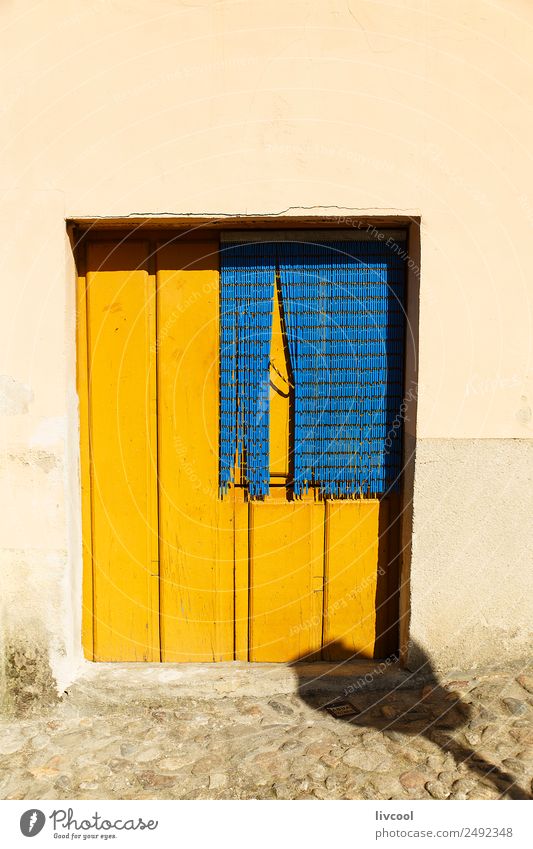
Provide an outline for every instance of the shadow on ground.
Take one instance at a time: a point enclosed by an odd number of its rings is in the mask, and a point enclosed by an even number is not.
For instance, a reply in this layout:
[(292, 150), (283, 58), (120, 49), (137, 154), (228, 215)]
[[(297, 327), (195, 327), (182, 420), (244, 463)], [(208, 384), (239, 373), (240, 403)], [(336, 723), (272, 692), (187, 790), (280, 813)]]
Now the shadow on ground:
[[(474, 748), (456, 738), (465, 736), (460, 732), (474, 720), (481, 726), (492, 717), (483, 706), (478, 707), (476, 717), (471, 705), (453, 686), (455, 682), (445, 685), (440, 682), (430, 659), (417, 644), (411, 654), (418, 659), (417, 666), (399, 681), (394, 676), (386, 687), (387, 676), (382, 675), (384, 665), (376, 661), (374, 673), (368, 673), (361, 679), (347, 679), (343, 692), (332, 697), (319, 677), (310, 680), (308, 666), (294, 661), (293, 668), (298, 678), (298, 693), (303, 702), (317, 711), (329, 711), (337, 721), (354, 726), (378, 730), (395, 739), (397, 734), (406, 737), (422, 736), (452, 755), (457, 766), (461, 763), (466, 765), (474, 777), (492, 785), (502, 797), (514, 799), (531, 799), (531, 795), (519, 786), (518, 779), (487, 760)], [(328, 654), (343, 659), (338, 662), (337, 671), (341, 672), (343, 664), (357, 659), (340, 641), (328, 646)], [(358, 713), (341, 715), (343, 710), (348, 711), (351, 705)], [(386, 660), (390, 668), (396, 658)]]

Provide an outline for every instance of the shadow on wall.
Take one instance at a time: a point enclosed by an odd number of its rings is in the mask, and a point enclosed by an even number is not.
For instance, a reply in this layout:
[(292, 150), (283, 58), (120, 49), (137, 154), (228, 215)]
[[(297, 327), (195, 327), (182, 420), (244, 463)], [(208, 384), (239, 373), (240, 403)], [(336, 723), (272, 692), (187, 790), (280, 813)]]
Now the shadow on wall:
[[(373, 678), (379, 678), (379, 689), (373, 686), (367, 675), (361, 679), (348, 679), (342, 695), (331, 696), (319, 679), (309, 679), (309, 668), (296, 661), (293, 668), (298, 678), (298, 693), (303, 702), (314, 709), (321, 711), (348, 704), (359, 710), (357, 714), (336, 716), (336, 720), (355, 726), (413, 737), (420, 736), (439, 746), (442, 751), (451, 753), (457, 766), (463, 762), (472, 774), (486, 785), (492, 785), (500, 794), (512, 799), (530, 799), (532, 795), (518, 786), (518, 780), (487, 760), (473, 748), (455, 738), (473, 717), (472, 707), (458, 692), (441, 684), (430, 660), (420, 646), (411, 643), (412, 656), (416, 658), (416, 666), (399, 681), (397, 675), (386, 687), (387, 677), (382, 675), (383, 667), (377, 661)], [(342, 642), (338, 641), (328, 647), (335, 655), (347, 659), (336, 666), (338, 670), (345, 661), (357, 659), (349, 654)], [(485, 708), (481, 707), (480, 718), (483, 722)]]

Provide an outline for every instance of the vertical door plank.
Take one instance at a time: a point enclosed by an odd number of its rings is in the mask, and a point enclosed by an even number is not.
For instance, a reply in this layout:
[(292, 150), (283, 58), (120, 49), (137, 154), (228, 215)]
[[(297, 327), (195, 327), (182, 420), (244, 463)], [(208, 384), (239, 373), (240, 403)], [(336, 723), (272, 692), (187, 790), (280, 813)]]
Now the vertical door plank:
[(156, 447), (153, 443), (155, 431), (155, 358), (154, 283), (146, 269), (147, 245), (139, 242), (119, 244), (94, 243), (87, 247), (87, 306), (93, 559), (94, 601), (94, 658), (101, 661), (159, 661), (158, 614), (153, 575), (157, 573)]
[(372, 658), (374, 653), (376, 626), (376, 595), (379, 559), (379, 520), (380, 502), (373, 499), (362, 499), (357, 501), (327, 500), (326, 505), (326, 550), (324, 614), (324, 634), (323, 657), (328, 660), (339, 660), (354, 656)]
[(248, 515), (249, 505), (244, 499), (244, 492), (243, 488), (233, 487), (232, 496), (234, 500), (234, 545), (235, 567), (235, 660), (245, 661), (249, 660), (249, 590)]
[(234, 556), (233, 497), (220, 500), (218, 489), (219, 274), (218, 269), (218, 241), (210, 240), (203, 242), (180, 242), (160, 247), (157, 254), (158, 325), (158, 388), (159, 483), (160, 533), (160, 596), (162, 659), (166, 661), (213, 661), (232, 660), (234, 656)]
[(300, 658), (313, 659), (320, 650), (322, 614), (323, 558), (323, 535), (324, 507), (322, 503), (291, 501), (281, 500), (250, 504), (250, 661), (286, 662)]
[(85, 270), (85, 248), (81, 247), (78, 257), (78, 273), (76, 292), (77, 367), (77, 389), (79, 404), (80, 452), (81, 501), (82, 513), (82, 544), (83, 566), (82, 591), (82, 645), (85, 657), (90, 660), (94, 660), (93, 627), (93, 574), (92, 551), (92, 533), (89, 434), (89, 400), (88, 377), (86, 281)]
[(379, 549), (378, 560), (379, 564), (375, 604), (376, 608), (376, 634), (375, 657), (383, 658), (388, 657), (397, 652), (399, 643), (399, 574), (401, 505), (399, 494), (391, 494), (380, 500), (379, 529)]

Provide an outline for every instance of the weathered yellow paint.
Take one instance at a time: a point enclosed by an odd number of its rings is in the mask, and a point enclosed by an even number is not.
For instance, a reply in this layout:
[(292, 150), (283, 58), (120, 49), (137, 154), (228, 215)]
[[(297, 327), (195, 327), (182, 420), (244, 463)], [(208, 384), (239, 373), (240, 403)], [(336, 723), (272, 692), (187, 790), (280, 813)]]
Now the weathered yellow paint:
[(160, 525), (160, 600), (162, 660), (167, 661), (219, 661), (234, 659), (234, 554), (233, 499), (219, 499), (218, 486), (218, 366), (219, 361), (218, 244), (215, 240), (195, 243), (180, 242), (162, 247), (157, 251), (159, 495)]
[(323, 503), (278, 500), (273, 498), (263, 503), (250, 503), (250, 660), (278, 662), (316, 656), (320, 652), (322, 620), (323, 553)]
[(93, 629), (93, 575), (92, 558), (91, 499), (89, 437), (87, 330), (85, 251), (80, 250), (78, 256), (78, 274), (76, 291), (77, 313), (76, 329), (77, 333), (77, 390), (79, 402), (81, 499), (82, 505), (82, 541), (83, 563), (82, 594), (82, 645), (85, 657), (90, 660), (94, 660)]
[(158, 613), (153, 589), (154, 559), (156, 564), (157, 519), (156, 506), (156, 447), (153, 443), (155, 428), (155, 359), (154, 282), (146, 271), (147, 247), (146, 243), (133, 242), (120, 245), (90, 243), (87, 253), (87, 304), (93, 575), (94, 597), (94, 659), (99, 660), (159, 660)]
[(372, 499), (326, 501), (326, 546), (324, 600), (324, 635), (323, 658), (330, 660), (337, 660), (356, 655), (360, 657), (373, 657), (376, 632), (376, 595), (379, 557), (379, 501)]
[(274, 295), (270, 361), (270, 474), (274, 477), (287, 477), (289, 473), (289, 434), (290, 418), (291, 384), (285, 336), (283, 332), (281, 314), (281, 294), (279, 280), (277, 278)]

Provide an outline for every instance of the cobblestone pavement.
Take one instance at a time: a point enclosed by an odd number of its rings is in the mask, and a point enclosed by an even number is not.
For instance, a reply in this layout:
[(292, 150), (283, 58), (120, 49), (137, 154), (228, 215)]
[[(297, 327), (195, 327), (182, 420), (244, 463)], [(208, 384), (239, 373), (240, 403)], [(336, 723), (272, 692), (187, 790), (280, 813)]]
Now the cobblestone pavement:
[(319, 692), (263, 694), (216, 693), (211, 697), (160, 698), (164, 688), (150, 689), (135, 697), (109, 699), (95, 687), (73, 688), (45, 715), (26, 715), (0, 724), (0, 797), (11, 799), (135, 799), (248, 798), (273, 799), (472, 799), (529, 798), (531, 793), (533, 734), (533, 669), (530, 674), (490, 673), (422, 687), (354, 692), (339, 698), (352, 702), (360, 713), (336, 720), (323, 707), (330, 697)]

